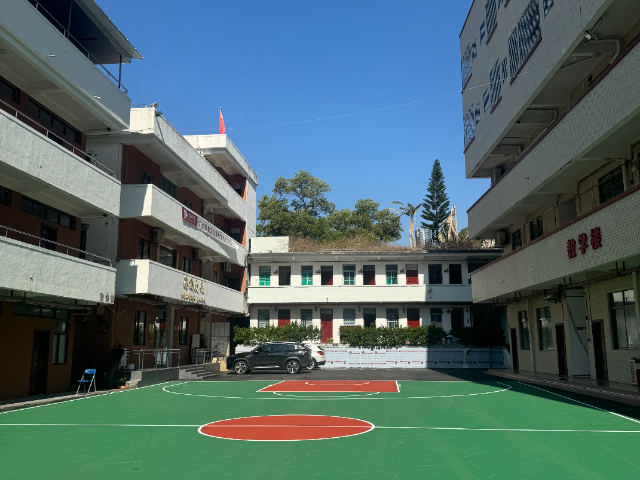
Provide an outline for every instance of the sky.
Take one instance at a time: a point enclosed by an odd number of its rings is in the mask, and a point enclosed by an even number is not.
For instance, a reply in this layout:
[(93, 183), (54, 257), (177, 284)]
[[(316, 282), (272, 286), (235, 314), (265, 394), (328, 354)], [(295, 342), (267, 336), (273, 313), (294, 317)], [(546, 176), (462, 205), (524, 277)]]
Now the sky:
[[(222, 107), (227, 133), (259, 176), (258, 197), (271, 194), (276, 177), (292, 177), (301, 168), (327, 181), (333, 190), (326, 196), (339, 208), (352, 208), (358, 199), (370, 197), (385, 207), (395, 200), (416, 205), (424, 199), (434, 159), (440, 159), (451, 204), (457, 206), (459, 230), (467, 224), (466, 211), (489, 186), (488, 179), (466, 179), (464, 168), (459, 36), (472, 0), (410, 0), (395, 2), (372, 0), (310, 1), (126, 0), (96, 0), (145, 59), (123, 66), (123, 82), (134, 105), (157, 103), (165, 118), (184, 134), (219, 133), (218, 110)], [(408, 220), (403, 220), (404, 230), (401, 244), (408, 244)]]

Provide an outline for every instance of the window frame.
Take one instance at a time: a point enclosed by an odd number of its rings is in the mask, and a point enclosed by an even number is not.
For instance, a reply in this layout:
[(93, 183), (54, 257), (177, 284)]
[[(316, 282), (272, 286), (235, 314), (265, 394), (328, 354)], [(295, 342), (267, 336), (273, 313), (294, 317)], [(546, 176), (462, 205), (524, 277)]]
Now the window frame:
[(144, 170), (142, 170), (141, 173), (141, 184), (151, 185), (155, 185), (154, 182), (154, 176), (150, 174)]
[(183, 272), (188, 273), (186, 274), (191, 274), (191, 267), (192, 265), (191, 260), (192, 259), (187, 256), (183, 256), (182, 258), (183, 260), (182, 264), (183, 269), (182, 267)]
[(312, 286), (313, 284), (313, 266), (311, 265), (305, 265), (301, 266), (301, 282), (302, 286)]
[(313, 325), (313, 309), (301, 309), (300, 312), (300, 322), (303, 327), (308, 327)]
[[(75, 217), (67, 213), (49, 206), (45, 204), (24, 195), (21, 195), (20, 202), (20, 211), (37, 217), (50, 223), (56, 224), (74, 231), (76, 227)], [(39, 213), (34, 213), (34, 208), (37, 208), (42, 211), (42, 217)], [(63, 222), (63, 218), (69, 219), (67, 222)], [(27, 209), (27, 204), (31, 207)], [(55, 214), (55, 217), (51, 215)], [(50, 218), (56, 218), (53, 220)]]
[[(139, 237), (138, 246), (138, 259), (150, 259), (150, 248), (151, 242), (145, 238)], [(146, 252), (146, 257), (144, 256), (145, 254)]]
[(189, 318), (186, 316), (180, 316), (178, 334), (178, 341), (179, 345), (188, 345), (188, 328)]
[[(375, 265), (363, 265), (363, 285), (369, 286), (376, 285), (376, 270)], [(372, 274), (372, 276), (369, 282), (367, 282), (367, 274)]]
[(531, 350), (531, 343), (530, 328), (526, 309), (522, 311), (518, 311), (518, 328), (520, 344), (520, 350)]
[[(442, 264), (428, 264), (428, 285), (442, 285), (443, 283)], [(437, 280), (439, 276), (439, 281)]]
[(2, 186), (0, 186), (0, 205), (2, 205), (10, 207), (12, 202), (12, 190)]
[(12, 97), (5, 96), (0, 93), (0, 95), (6, 100), (8, 100), (16, 105), (20, 105), (20, 90), (10, 82), (0, 76), (0, 83), (6, 86), (12, 93)]
[[(386, 308), (386, 326), (389, 328), (399, 328), (399, 309), (397, 308)], [(392, 318), (394, 316), (397, 318)]]
[(512, 250), (516, 250), (518, 248), (522, 247), (523, 243), (522, 234), (522, 229), (518, 229), (511, 234), (512, 246)]
[[(291, 281), (292, 267), (287, 265), (283, 265), (285, 266), (279, 266), (278, 269), (278, 285), (281, 286), (291, 286)], [(288, 278), (285, 279), (286, 283), (283, 283), (282, 278), (283, 280), (283, 274), (286, 275), (287, 273), (288, 271)]]
[(259, 286), (271, 286), (271, 266), (259, 266)]
[[(51, 361), (52, 365), (66, 365), (67, 361), (68, 341), (68, 335), (69, 323), (68, 319), (62, 320), (56, 318), (53, 336), (52, 354)], [(60, 332), (57, 331), (61, 323), (62, 327)], [(63, 347), (62, 354), (62, 359), (60, 353), (61, 346)]]
[(553, 325), (550, 312), (550, 306), (546, 306), (536, 309), (538, 320), (538, 333), (539, 343), (538, 341), (539, 350), (543, 351), (554, 350), (553, 343)]
[[(321, 286), (332, 286), (334, 277), (334, 270), (333, 265), (322, 265), (320, 268), (321, 282)], [(328, 272), (332, 273), (329, 277)]]
[[(30, 118), (37, 120), (55, 135), (60, 138), (52, 138), (46, 135), (52, 140), (59, 144), (61, 139), (81, 146), (82, 136), (81, 132), (40, 104), (31, 98), (28, 98), (27, 111), (30, 115)], [(62, 129), (62, 133), (57, 127), (56, 123), (60, 125)]]
[[(616, 197), (624, 192), (624, 186), (622, 166), (619, 166), (598, 179), (598, 194), (599, 204), (602, 204), (611, 199)], [(606, 189), (602, 188), (606, 183), (607, 185)]]
[(258, 314), (257, 318), (258, 322), (258, 327), (261, 328), (265, 328), (270, 325), (270, 310), (268, 309), (258, 309)]
[(398, 285), (398, 264), (390, 264), (385, 266), (385, 271), (386, 285)]
[[(633, 288), (625, 290), (609, 293), (609, 306), (611, 323), (612, 343), (614, 350), (635, 350), (639, 348), (640, 342), (639, 333), (640, 327), (635, 310), (635, 297)], [(625, 323), (624, 327), (625, 337), (625, 346), (621, 346), (619, 335), (619, 331), (617, 313), (622, 311)], [(615, 295), (621, 294), (622, 306), (615, 306)], [(635, 345), (630, 340), (635, 333)], [(627, 300), (629, 296), (633, 300)], [(630, 315), (626, 312), (630, 310)], [(632, 330), (635, 326), (635, 332)], [(635, 325), (631, 322), (635, 321)], [(632, 328), (629, 328), (630, 324)]]
[(542, 215), (537, 217), (529, 222), (529, 240), (532, 241), (544, 235), (544, 227)]
[[(160, 244), (158, 250), (158, 263), (174, 269), (176, 268), (177, 252), (177, 251), (163, 244)], [(172, 259), (171, 264), (172, 265), (168, 265), (162, 261), (162, 253), (164, 252), (171, 252)]]
[(343, 265), (343, 285), (352, 286), (356, 285), (356, 265), (352, 264)]
[[(448, 265), (449, 271), (449, 284), (452, 285), (462, 285), (463, 283), (462, 268), (462, 264), (450, 264)], [(459, 281), (451, 281), (454, 280), (458, 280), (457, 277), (459, 274)], [(457, 275), (451, 275), (455, 272), (457, 272)]]
[(178, 196), (178, 186), (172, 182), (167, 178), (163, 175), (161, 178), (161, 189), (166, 193), (172, 197), (177, 200)]
[(343, 326), (355, 326), (356, 324), (356, 309), (354, 308), (346, 308), (344, 309), (343, 310)]
[[(143, 310), (134, 310), (134, 321), (133, 342), (133, 346), (145, 346), (147, 325), (147, 312)], [(142, 339), (140, 339), (140, 332), (142, 332)], [(144, 317), (141, 322), (141, 316)], [(142, 325), (142, 329), (140, 328)]]

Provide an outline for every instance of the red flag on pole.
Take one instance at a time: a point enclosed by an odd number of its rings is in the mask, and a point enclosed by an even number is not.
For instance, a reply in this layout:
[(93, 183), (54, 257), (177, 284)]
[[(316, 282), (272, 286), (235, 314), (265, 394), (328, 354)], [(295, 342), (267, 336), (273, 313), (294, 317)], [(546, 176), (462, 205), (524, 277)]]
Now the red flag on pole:
[(220, 134), (225, 134), (225, 126), (223, 117), (222, 113), (222, 109), (220, 107)]

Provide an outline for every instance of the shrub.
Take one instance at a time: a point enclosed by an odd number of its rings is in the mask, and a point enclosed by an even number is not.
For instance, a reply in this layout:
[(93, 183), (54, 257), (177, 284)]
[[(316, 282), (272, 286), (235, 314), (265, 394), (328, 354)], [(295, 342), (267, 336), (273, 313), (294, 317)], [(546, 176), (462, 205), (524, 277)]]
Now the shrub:
[(234, 327), (234, 342), (238, 344), (249, 345), (255, 345), (272, 341), (283, 341), (302, 342), (306, 341), (317, 342), (323, 334), (319, 328), (312, 326), (303, 326), (299, 323), (293, 322), (283, 326), (275, 326), (269, 325), (265, 327)]
[(376, 348), (396, 348), (406, 345), (423, 346), (434, 345), (442, 341), (445, 336), (445, 332), (442, 328), (429, 326), (424, 326), (413, 328), (366, 327), (356, 326), (358, 327), (340, 327), (340, 335), (341, 343), (354, 347), (375, 349)]

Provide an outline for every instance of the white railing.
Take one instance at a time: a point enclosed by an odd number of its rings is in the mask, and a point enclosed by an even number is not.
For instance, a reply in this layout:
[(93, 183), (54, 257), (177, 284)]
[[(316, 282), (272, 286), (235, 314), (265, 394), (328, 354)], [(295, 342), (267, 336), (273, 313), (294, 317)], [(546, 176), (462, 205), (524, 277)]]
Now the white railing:
[(136, 355), (138, 359), (137, 364), (140, 370), (144, 370), (145, 357), (152, 355), (153, 365), (153, 369), (164, 368), (168, 368), (173, 365), (170, 365), (170, 359), (173, 359), (173, 355), (177, 355), (177, 363), (176, 367), (180, 366), (180, 349), (141, 349), (132, 351), (130, 355)]

